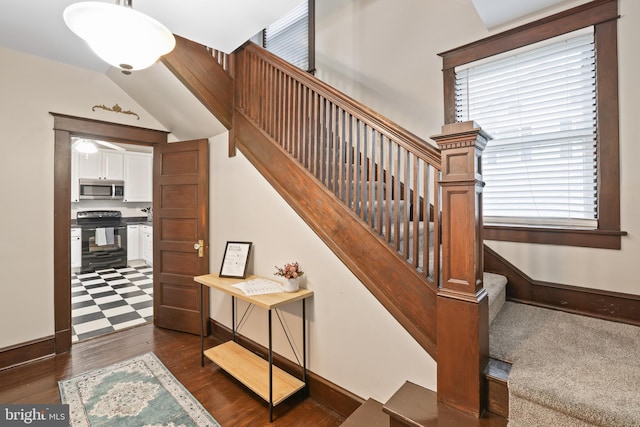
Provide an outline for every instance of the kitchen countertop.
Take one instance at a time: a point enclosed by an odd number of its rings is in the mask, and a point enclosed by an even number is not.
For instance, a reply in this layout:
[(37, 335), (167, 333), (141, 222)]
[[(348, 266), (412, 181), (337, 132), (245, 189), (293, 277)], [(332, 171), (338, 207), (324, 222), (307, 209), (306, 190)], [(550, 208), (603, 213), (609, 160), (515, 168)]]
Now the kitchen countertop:
[(126, 218), (122, 218), (122, 221), (128, 225), (153, 225), (152, 221), (150, 221), (145, 217), (124, 217)]

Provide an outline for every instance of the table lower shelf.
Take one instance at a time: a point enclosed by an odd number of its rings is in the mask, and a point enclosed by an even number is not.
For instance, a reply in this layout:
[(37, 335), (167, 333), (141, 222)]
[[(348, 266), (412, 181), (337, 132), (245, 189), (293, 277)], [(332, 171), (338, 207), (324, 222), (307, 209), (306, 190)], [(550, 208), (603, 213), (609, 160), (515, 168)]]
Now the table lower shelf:
[[(269, 362), (233, 341), (229, 341), (204, 351), (204, 355), (213, 362), (238, 380), (269, 403)], [(305, 387), (305, 383), (277, 367), (273, 365), (272, 370), (272, 405), (277, 405), (296, 392)]]

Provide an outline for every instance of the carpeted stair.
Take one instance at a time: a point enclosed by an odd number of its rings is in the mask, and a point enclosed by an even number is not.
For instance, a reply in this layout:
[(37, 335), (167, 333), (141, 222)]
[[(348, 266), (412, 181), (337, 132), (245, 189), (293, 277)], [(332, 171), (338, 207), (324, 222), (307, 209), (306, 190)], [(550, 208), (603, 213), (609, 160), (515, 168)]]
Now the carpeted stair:
[(490, 331), (490, 357), (512, 363), (509, 379), (509, 426), (517, 427), (556, 426), (588, 426), (627, 427), (640, 426), (640, 327), (633, 326), (520, 304), (507, 302), (492, 324)]
[[(347, 427), (428, 426), (444, 425), (454, 427), (477, 426), (478, 419), (459, 412), (437, 402), (437, 393), (410, 382), (406, 382), (387, 402), (383, 404), (373, 399), (368, 399), (346, 419), (342, 426)], [(493, 322), (505, 303), (507, 278), (501, 275), (489, 273), (484, 273), (483, 279), (489, 300), (489, 322)], [(502, 426), (506, 424), (503, 418), (489, 414), (485, 420), (489, 424), (482, 424), (488, 426)]]
[(506, 300), (506, 292), (507, 278), (504, 276), (492, 273), (485, 272), (483, 275), (483, 285), (488, 294), (489, 302), (489, 324), (492, 324), (498, 314), (504, 305)]

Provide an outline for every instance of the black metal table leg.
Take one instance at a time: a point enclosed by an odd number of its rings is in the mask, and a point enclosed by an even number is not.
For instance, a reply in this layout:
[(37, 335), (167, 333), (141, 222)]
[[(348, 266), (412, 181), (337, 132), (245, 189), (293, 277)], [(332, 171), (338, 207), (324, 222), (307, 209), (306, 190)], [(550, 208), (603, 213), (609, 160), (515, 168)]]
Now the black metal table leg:
[(235, 313), (236, 315), (235, 308), (236, 307), (235, 300), (235, 296), (232, 295), (232, 321), (232, 341), (236, 342), (236, 328)]
[(268, 330), (269, 352), (268, 356), (269, 360), (269, 421), (272, 422), (273, 420), (273, 388), (272, 367), (273, 363), (272, 342), (272, 311), (270, 308), (268, 311)]
[(200, 349), (201, 363), (201, 367), (204, 367), (204, 286), (206, 285), (200, 284)]
[(305, 385), (304, 390), (303, 396), (306, 397), (308, 392), (307, 382), (306, 361), (306, 305), (305, 303), (306, 299), (302, 299), (302, 344), (303, 348), (302, 350), (303, 356), (302, 354), (303, 364), (303, 381)]

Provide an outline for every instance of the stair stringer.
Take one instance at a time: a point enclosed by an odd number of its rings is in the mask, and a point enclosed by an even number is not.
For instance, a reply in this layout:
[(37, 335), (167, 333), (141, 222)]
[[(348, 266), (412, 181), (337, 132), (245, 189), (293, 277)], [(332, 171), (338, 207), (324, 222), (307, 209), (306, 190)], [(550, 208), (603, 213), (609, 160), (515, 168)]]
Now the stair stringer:
[(237, 147), (284, 199), (424, 349), (436, 360), (436, 290), (412, 267), (395, 254), (393, 249), (380, 238), (340, 200), (271, 138), (257, 127), (240, 110), (235, 110), (233, 118), (233, 136)]
[(173, 51), (162, 57), (161, 61), (227, 129), (232, 129), (233, 101), (233, 78), (214, 59), (210, 50), (199, 44), (176, 35), (176, 46)]

